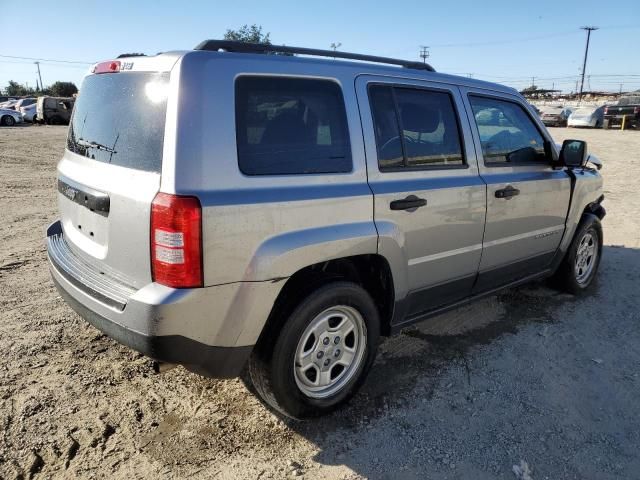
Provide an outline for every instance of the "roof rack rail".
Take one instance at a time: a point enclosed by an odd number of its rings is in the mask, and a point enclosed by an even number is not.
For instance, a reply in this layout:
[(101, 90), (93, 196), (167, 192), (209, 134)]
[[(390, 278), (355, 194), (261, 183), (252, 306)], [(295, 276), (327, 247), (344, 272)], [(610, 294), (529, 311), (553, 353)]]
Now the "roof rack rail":
[(430, 64), (414, 61), (410, 61), (399, 59), (344, 52), (339, 51), (305, 48), (301, 47), (281, 46), (266, 44), (249, 43), (229, 40), (205, 40), (196, 46), (194, 50), (199, 50), (214, 51), (223, 50), (236, 53), (254, 53), (258, 54), (275, 53), (284, 53), (347, 59), (386, 64), (397, 65), (407, 68), (434, 72), (435, 70)]

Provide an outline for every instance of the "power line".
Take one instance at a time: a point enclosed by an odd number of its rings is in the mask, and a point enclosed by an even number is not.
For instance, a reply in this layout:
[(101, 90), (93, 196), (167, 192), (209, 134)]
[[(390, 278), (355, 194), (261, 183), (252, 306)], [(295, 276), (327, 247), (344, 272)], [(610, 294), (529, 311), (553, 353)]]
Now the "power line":
[(71, 60), (48, 59), (42, 58), (26, 57), (7, 55), (1, 55), (0, 53), (0, 57), (6, 58), (35, 61), (48, 62), (60, 63), (71, 64), (83, 64), (90, 65), (96, 62), (73, 61)]
[[(83, 69), (87, 69), (87, 65), (75, 64), (62, 64), (52, 63), (40, 61), (41, 64), (54, 66), (58, 68), (70, 68)], [(25, 65), (33, 65), (33, 61), (23, 61), (1, 60), (0, 58), (0, 63), (4, 64)]]

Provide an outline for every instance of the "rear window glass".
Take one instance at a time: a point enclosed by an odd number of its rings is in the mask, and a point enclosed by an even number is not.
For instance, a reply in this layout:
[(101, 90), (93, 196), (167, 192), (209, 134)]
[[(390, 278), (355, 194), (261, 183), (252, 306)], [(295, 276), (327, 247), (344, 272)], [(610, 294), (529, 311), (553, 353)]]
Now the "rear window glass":
[(132, 72), (126, 73), (91, 75), (85, 78), (75, 105), (67, 141), (67, 147), (70, 151), (94, 160), (125, 167), (154, 172), (160, 172), (161, 168), (169, 74)]
[(343, 96), (339, 85), (331, 81), (323, 80), (276, 77), (240, 77), (236, 82), (236, 125), (239, 169), (246, 175), (271, 175), (351, 172), (352, 167), (351, 154)]

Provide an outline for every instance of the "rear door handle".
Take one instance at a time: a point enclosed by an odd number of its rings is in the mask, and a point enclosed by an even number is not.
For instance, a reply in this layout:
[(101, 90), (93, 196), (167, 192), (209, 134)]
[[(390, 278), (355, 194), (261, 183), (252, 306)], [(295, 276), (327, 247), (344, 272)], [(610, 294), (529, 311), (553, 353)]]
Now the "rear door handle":
[(508, 199), (512, 197), (516, 196), (520, 194), (520, 190), (513, 187), (509, 185), (506, 188), (497, 190), (495, 192), (495, 197), (498, 198), (503, 198)]
[(390, 203), (390, 210), (409, 210), (413, 211), (418, 208), (427, 205), (427, 199), (419, 198), (414, 195), (410, 195), (405, 198), (399, 200), (395, 200)]

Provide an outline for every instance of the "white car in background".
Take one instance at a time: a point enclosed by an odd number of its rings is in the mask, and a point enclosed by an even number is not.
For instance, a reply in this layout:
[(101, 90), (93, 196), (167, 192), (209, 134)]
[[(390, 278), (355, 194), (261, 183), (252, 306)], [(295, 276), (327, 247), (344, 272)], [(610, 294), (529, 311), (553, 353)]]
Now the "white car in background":
[(14, 110), (8, 109), (0, 109), (0, 126), (13, 126), (17, 124), (23, 123), (23, 119), (21, 113)]
[(567, 123), (568, 127), (585, 127), (600, 128), (603, 126), (604, 112), (604, 106), (596, 107), (581, 107), (575, 110), (569, 117)]
[(0, 109), (14, 109), (15, 104), (18, 102), (18, 99), (10, 99), (6, 101), (1, 103), (0, 104)]
[(35, 115), (36, 117), (37, 111), (37, 104), (34, 103), (29, 105), (21, 107), (20, 108), (20, 112), (22, 117), (25, 122), (33, 122)]

